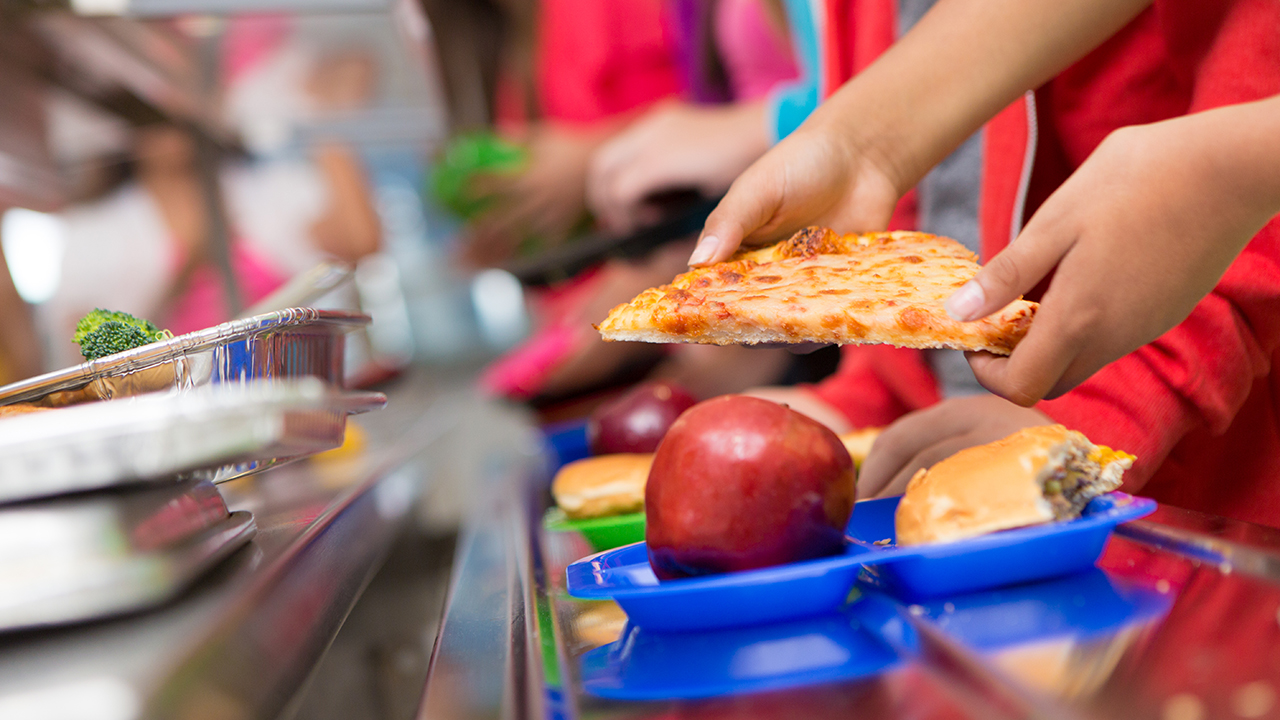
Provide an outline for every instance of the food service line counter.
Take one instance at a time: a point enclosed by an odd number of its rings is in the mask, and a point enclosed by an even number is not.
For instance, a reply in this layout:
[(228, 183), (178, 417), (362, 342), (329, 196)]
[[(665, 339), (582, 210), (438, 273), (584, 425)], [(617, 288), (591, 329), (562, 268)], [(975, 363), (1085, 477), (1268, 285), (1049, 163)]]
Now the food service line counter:
[[(193, 718), (227, 720), (280, 717), (289, 708), (410, 516), (428, 480), (442, 437), (454, 422), (450, 401), (430, 379), (417, 377), (389, 390), (389, 407), (359, 419), (365, 440), (361, 450), (345, 449), (226, 482), (218, 486), (228, 508), (239, 517), (251, 511), (257, 534), (182, 595), (158, 608), (111, 619), (0, 636), (0, 718), (69, 719)], [(165, 536), (165, 523), (182, 523), (182, 518), (158, 513), (146, 525), (150, 534)], [(159, 574), (182, 571), (179, 567), (153, 566), (154, 578), (138, 577), (138, 585), (163, 582)], [(131, 495), (107, 493), (92, 497), (123, 500)]]
[[(542, 530), (542, 515), (547, 506), (547, 475), (535, 461), (474, 487), (474, 502), (459, 538), (450, 591), (418, 714), (422, 720), (449, 718), (1014, 718), (1018, 717), (1202, 719), (1280, 717), (1280, 531), (1168, 507), (1118, 529), (1094, 571), (1041, 583), (914, 604), (889, 601), (868, 590), (844, 615), (742, 630), (662, 635), (626, 626), (626, 617), (613, 602), (576, 600), (565, 593), (565, 566), (592, 552), (580, 535)], [(867, 671), (867, 654), (885, 658), (874, 671)], [(628, 694), (649, 699), (605, 699)]]

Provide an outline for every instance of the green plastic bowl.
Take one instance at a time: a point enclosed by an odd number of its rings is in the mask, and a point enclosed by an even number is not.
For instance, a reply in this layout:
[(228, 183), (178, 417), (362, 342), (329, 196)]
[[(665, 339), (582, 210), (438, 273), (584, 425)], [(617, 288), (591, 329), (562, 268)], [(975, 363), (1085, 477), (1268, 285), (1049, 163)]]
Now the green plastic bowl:
[(544, 528), (550, 531), (564, 532), (573, 531), (581, 533), (595, 551), (599, 552), (645, 540), (645, 514), (640, 512), (597, 518), (575, 520), (569, 518), (558, 508), (550, 508), (544, 517)]

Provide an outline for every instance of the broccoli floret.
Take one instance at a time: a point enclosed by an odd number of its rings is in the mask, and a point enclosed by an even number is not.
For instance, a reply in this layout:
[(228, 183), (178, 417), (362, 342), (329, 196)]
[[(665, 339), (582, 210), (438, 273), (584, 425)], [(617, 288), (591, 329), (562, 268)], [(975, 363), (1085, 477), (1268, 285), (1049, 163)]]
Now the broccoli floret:
[(150, 335), (138, 327), (114, 320), (108, 320), (86, 334), (80, 344), (82, 353), (87, 360), (92, 360), (151, 343)]
[(124, 312), (107, 310), (98, 308), (92, 311), (81, 318), (77, 325), (72, 341), (78, 344), (83, 343), (85, 336), (107, 321), (116, 321), (137, 327), (155, 340), (162, 339), (162, 331), (151, 321), (141, 319)]
[(160, 330), (153, 322), (135, 317), (127, 313), (100, 309), (94, 309), (78, 322), (73, 339), (81, 348), (82, 354), (88, 361), (171, 337), (173, 336), (166, 330)]

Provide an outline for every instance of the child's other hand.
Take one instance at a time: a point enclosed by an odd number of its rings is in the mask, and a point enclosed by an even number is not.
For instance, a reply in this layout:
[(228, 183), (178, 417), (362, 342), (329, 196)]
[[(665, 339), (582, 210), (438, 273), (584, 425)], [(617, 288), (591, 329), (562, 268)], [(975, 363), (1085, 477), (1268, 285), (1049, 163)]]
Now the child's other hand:
[(838, 123), (829, 125), (816, 115), (761, 158), (734, 181), (727, 194), (708, 219), (698, 245), (689, 261), (694, 266), (724, 261), (743, 244), (761, 244), (781, 239), (808, 225), (824, 225), (841, 232), (884, 230), (902, 193), (882, 156), (859, 145)]
[(600, 133), (590, 130), (577, 130), (547, 125), (535, 130), (528, 139), (529, 160), (525, 171), (515, 174), (499, 173), (477, 176), (469, 189), (474, 195), (494, 197), (493, 207), (474, 220), (470, 229), (470, 254), (477, 264), (486, 265), (505, 261), (525, 237), (536, 237), (550, 244), (562, 242), (580, 222), (585, 212), (584, 190), (588, 159), (603, 137)]
[(672, 102), (658, 106), (602, 146), (591, 159), (587, 185), (587, 202), (592, 211), (605, 227), (614, 232), (627, 232), (656, 219), (647, 217), (645, 199), (664, 190), (698, 189), (708, 196), (723, 192), (738, 175), (769, 148), (770, 139), (767, 132), (763, 102), (704, 107)]
[(1149, 125), (1125, 128), (1111, 134), (1035, 214), (1019, 238), (991, 261), (947, 302), (948, 312), (959, 320), (983, 318), (1032, 288), (1057, 267), (1028, 334), (1008, 358), (977, 352), (968, 359), (983, 386), (1023, 406), (1067, 392), (1107, 364), (1150, 342), (1185, 319), (1200, 299), (1210, 292), (1243, 247), (1280, 205), (1258, 190), (1268, 184), (1233, 158), (1232, 146), (1221, 139), (1244, 136), (1242, 152), (1266, 155), (1264, 144), (1247, 138), (1251, 127), (1248, 117), (1232, 118), (1237, 109), (1228, 108)]
[(901, 494), (912, 476), (920, 469), (929, 467), (963, 449), (999, 440), (1025, 427), (1052, 424), (1052, 419), (1037, 410), (1020, 407), (997, 397), (983, 395), (946, 400), (931, 407), (908, 414), (890, 426), (878, 437), (860, 471), (857, 483), (857, 497), (863, 499)]

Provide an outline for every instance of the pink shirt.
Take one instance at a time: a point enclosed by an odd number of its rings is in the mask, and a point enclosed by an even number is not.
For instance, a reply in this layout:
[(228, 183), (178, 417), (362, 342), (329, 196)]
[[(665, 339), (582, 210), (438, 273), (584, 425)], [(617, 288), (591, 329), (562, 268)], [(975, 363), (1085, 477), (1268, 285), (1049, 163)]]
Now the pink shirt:
[[(231, 319), (226, 304), (221, 275), (213, 265), (206, 263), (194, 272), (184, 294), (175, 301), (172, 312), (160, 323), (176, 336), (214, 326)], [(261, 300), (283, 284), (286, 278), (241, 243), (232, 243), (231, 260), (243, 304), (247, 307)]]
[(796, 78), (798, 70), (790, 44), (785, 34), (768, 16), (762, 0), (719, 0), (715, 10), (715, 40), (726, 70), (733, 98), (739, 101), (760, 99), (778, 84)]

